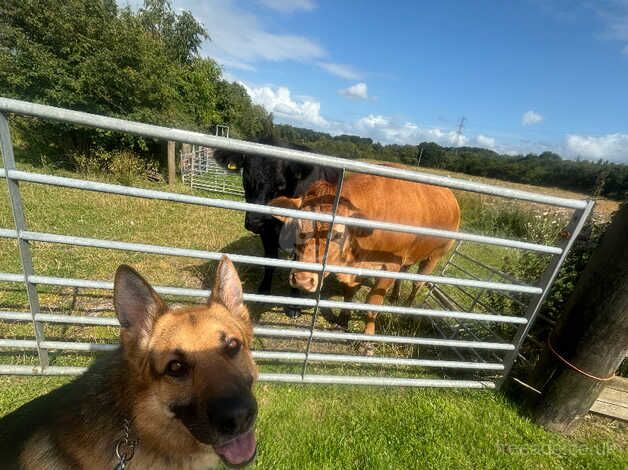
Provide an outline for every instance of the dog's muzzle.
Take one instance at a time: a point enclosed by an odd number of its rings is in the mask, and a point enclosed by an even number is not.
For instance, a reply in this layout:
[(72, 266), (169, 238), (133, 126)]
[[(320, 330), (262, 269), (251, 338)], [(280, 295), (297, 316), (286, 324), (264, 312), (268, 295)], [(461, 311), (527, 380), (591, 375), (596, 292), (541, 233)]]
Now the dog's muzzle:
[(203, 406), (196, 403), (172, 406), (171, 409), (176, 416), (199, 442), (212, 445), (215, 451), (223, 460), (226, 464), (232, 467), (242, 467), (254, 459), (256, 451), (256, 442), (254, 430), (254, 425), (257, 414), (257, 402), (249, 390), (208, 400)]

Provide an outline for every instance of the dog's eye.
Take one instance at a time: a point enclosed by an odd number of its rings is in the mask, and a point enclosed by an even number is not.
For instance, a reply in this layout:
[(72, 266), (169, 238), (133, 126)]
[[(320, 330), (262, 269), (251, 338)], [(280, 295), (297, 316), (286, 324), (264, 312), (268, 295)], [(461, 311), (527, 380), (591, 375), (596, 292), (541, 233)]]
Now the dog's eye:
[(173, 360), (168, 363), (166, 370), (166, 374), (167, 374), (173, 377), (181, 377), (187, 374), (188, 370), (188, 367), (186, 363), (178, 360)]
[(231, 338), (226, 340), (225, 350), (230, 357), (235, 357), (233, 356), (237, 355), (241, 348), (241, 343), (238, 339), (234, 338)]

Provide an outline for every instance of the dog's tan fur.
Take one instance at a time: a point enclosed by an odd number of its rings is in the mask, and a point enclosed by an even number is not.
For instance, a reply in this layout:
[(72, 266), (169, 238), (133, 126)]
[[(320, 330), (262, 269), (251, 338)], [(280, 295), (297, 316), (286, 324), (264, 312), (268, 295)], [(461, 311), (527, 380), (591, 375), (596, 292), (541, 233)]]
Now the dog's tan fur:
[[(218, 268), (212, 294), (207, 304), (185, 308), (170, 309), (143, 279), (128, 267), (119, 269), (116, 278), (114, 299), (121, 324), (121, 348), (97, 361), (83, 376), (61, 388), (24, 406), (0, 421), (0, 458), (3, 466), (28, 469), (113, 468), (117, 462), (114, 451), (115, 442), (121, 437), (124, 419), (131, 419), (131, 438), (140, 440), (129, 467), (140, 469), (206, 469), (215, 466), (220, 460), (211, 445), (199, 441), (173, 412), (173, 405), (189, 406), (196, 401), (207, 400), (230, 393), (235, 384), (248, 394), (257, 374), (250, 350), (252, 339), (252, 327), (247, 310), (243, 304), (240, 281), (231, 262), (224, 256)], [(164, 374), (170, 362), (182, 356), (189, 365), (189, 374), (183, 380)], [(241, 346), (233, 355), (228, 348), (233, 339)]]

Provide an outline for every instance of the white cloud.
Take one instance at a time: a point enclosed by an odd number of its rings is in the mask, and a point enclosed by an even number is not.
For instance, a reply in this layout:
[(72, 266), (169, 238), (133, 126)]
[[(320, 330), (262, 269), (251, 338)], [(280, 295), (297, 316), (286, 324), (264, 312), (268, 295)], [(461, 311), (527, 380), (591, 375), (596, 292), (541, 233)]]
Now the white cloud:
[(540, 114), (532, 110), (529, 110), (522, 115), (522, 124), (525, 125), (532, 125), (537, 124), (543, 121), (544, 117)]
[(339, 90), (339, 93), (348, 98), (355, 99), (360, 99), (364, 100), (368, 99), (368, 89), (366, 83), (360, 82), (347, 88)]
[(357, 121), (357, 127), (369, 128), (373, 129), (379, 127), (384, 127), (389, 125), (389, 119), (383, 116), (379, 115), (372, 115), (372, 114), (362, 118)]
[(417, 144), (423, 141), (433, 141), (443, 145), (454, 146), (465, 146), (468, 142), (468, 138), (463, 135), (458, 136), (454, 130), (449, 131), (438, 128), (422, 127), (410, 122), (398, 122), (392, 118), (380, 115), (375, 115), (371, 114), (360, 119), (352, 125), (348, 126), (344, 131), (348, 133), (356, 133), (360, 135), (369, 137), (377, 141), (387, 144), (393, 143), (398, 144)]
[(316, 3), (312, 0), (257, 0), (262, 4), (267, 7), (278, 11), (284, 13), (291, 13), (300, 10), (306, 11), (310, 11), (316, 8)]
[(302, 61), (310, 61), (324, 58), (328, 53), (316, 42), (303, 36), (288, 34), (276, 34), (268, 31), (253, 14), (238, 8), (231, 0), (211, 0), (194, 5), (194, 10), (210, 33), (211, 39), (204, 44), (203, 52), (212, 57), (219, 57), (225, 65), (239, 64), (239, 68), (244, 68), (242, 64), (250, 67), (253, 62), (261, 60), (272, 61), (283, 61), (287, 60)]
[(480, 134), (478, 134), (475, 139), (478, 145), (492, 149), (496, 146), (496, 141), (494, 138), (490, 137)]
[[(331, 74), (352, 80), (360, 79), (360, 73), (349, 65), (331, 62), (329, 53), (317, 40), (298, 34), (276, 33), (247, 8), (245, 8), (246, 3), (233, 0), (181, 0), (176, 6), (192, 10), (196, 18), (200, 20), (210, 34), (210, 39), (202, 45), (202, 54), (217, 59), (217, 62), (226, 67), (241, 70), (254, 71), (257, 62), (272, 62), (293, 61), (316, 65)], [(312, 0), (257, 0), (266, 6), (280, 12), (308, 11), (316, 8), (316, 2)]]
[(628, 134), (614, 133), (596, 137), (592, 136), (572, 135), (568, 135), (566, 139), (566, 146), (569, 152), (575, 157), (580, 157), (591, 160), (597, 160), (602, 159), (617, 162), (628, 163)]
[(318, 65), (330, 73), (337, 76), (350, 80), (356, 80), (361, 78), (361, 74), (349, 65), (326, 62), (319, 62)]
[(602, 21), (605, 29), (601, 35), (603, 38), (621, 42), (625, 45), (621, 50), (623, 54), (628, 54), (628, 1), (624, 0), (597, 0), (597, 2), (593, 2), (588, 5), (592, 10), (596, 12), (599, 17)]
[(311, 98), (293, 99), (290, 90), (286, 87), (278, 87), (274, 88), (269, 86), (255, 87), (250, 87), (241, 82), (247, 91), (253, 102), (262, 106), (281, 120), (302, 125), (312, 126), (318, 128), (325, 128), (329, 125), (327, 121), (320, 113), (320, 102)]
[[(216, 56), (212, 58), (219, 64), (219, 65), (233, 69), (249, 71), (254, 71), (257, 69), (251, 65), (237, 60)], [(223, 76), (226, 74), (223, 72)]]

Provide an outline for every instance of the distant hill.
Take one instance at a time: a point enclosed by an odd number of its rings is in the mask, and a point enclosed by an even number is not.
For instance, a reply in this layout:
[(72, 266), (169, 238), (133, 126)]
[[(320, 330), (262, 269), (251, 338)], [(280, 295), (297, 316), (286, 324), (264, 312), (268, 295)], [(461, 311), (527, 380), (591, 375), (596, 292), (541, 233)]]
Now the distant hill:
[(383, 145), (368, 138), (349, 135), (332, 136), (329, 134), (287, 125), (275, 125), (274, 130), (277, 138), (293, 143), (305, 145), (318, 152), (341, 157), (393, 161), (416, 166), (421, 155), (420, 166), (439, 168), (462, 173), (528, 184), (557, 187), (580, 192), (595, 196), (601, 196), (621, 200), (628, 196), (628, 165), (614, 163), (603, 161), (568, 160), (553, 152), (544, 152), (540, 154), (512, 155), (500, 154), (489, 149), (473, 147), (445, 147), (433, 142), (424, 142), (418, 145)]

